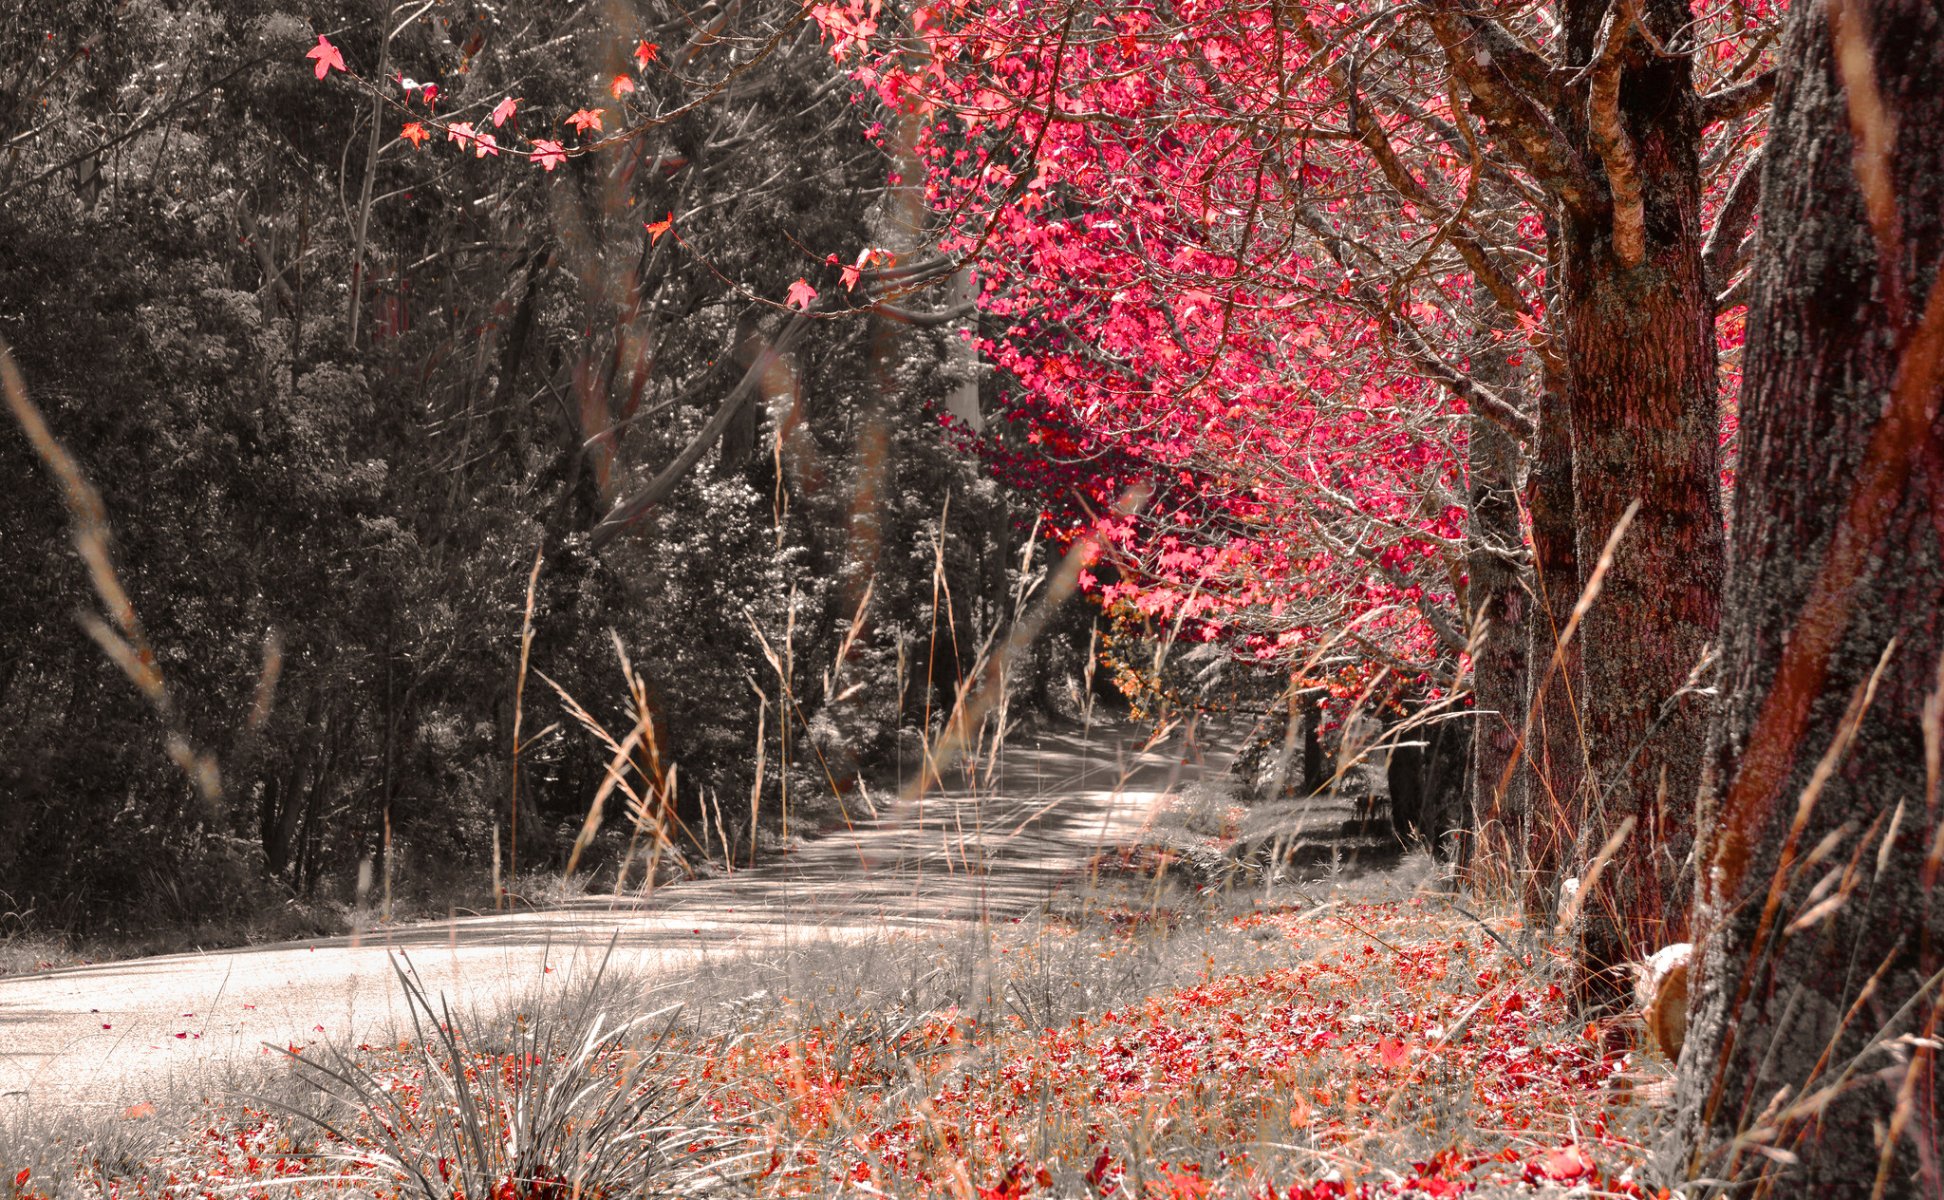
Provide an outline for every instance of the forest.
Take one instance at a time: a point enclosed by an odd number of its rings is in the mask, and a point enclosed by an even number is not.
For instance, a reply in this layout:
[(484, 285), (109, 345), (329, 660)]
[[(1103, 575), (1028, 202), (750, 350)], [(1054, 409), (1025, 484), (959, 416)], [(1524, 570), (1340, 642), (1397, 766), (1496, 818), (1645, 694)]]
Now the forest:
[(53, 0), (0, 15), (0, 462), (15, 485), (0, 512), (0, 932), (159, 948), (334, 933), (373, 897), (414, 915), (537, 904), (576, 872), (609, 887), (757, 865), (1027, 733), (1098, 720), (1210, 728), (1273, 765), (1270, 792), (1320, 792), (1358, 761), (1387, 762), (1392, 823), (1466, 901), (1556, 937), (1560, 1010), (1598, 1023), (1644, 1002), (1672, 1070), (1665, 1131), (1685, 1194), (1940, 1196), (1938, 991), (1944, 968), (1944, 13), (1927, 0), (698, 0)]

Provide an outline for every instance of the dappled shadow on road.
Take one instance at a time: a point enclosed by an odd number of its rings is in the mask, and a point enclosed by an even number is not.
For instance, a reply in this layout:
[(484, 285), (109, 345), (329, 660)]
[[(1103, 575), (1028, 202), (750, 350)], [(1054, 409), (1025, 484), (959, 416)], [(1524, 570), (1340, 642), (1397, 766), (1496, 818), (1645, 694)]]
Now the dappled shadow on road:
[[(1015, 915), (1044, 903), (1061, 884), (1071, 882), (1100, 849), (1139, 835), (1161, 801), (1189, 774), (1201, 772), (1199, 748), (1177, 740), (1146, 752), (1126, 729), (1071, 730), (1028, 735), (1029, 744), (1007, 747), (978, 787), (950, 786), (878, 801), (878, 811), (754, 868), (666, 885), (648, 894), (588, 897), (536, 910), (478, 915), (291, 944), (256, 946), (223, 953), (225, 960), (302, 951), (308, 955), (393, 950), (416, 952), (525, 947), (699, 950), (767, 940), (784, 929), (804, 933), (826, 928), (920, 929)], [(207, 963), (212, 956), (177, 955), (62, 970), (39, 977), (109, 976), (129, 981), (151, 973), (173, 973), (184, 959)], [(0, 987), (0, 1023), (21, 1016)]]

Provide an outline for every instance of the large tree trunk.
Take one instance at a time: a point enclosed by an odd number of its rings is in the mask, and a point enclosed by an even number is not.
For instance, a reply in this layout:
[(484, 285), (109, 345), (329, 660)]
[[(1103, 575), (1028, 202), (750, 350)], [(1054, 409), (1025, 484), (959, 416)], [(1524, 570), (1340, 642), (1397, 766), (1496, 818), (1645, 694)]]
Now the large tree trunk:
[[(1629, 989), (1622, 963), (1684, 935), (1691, 882), (1692, 808), (1709, 714), (1695, 696), (1675, 698), (1714, 638), (1718, 623), (1723, 531), (1717, 467), (1718, 415), (1714, 308), (1701, 258), (1700, 109), (1687, 56), (1658, 51), (1620, 20), (1611, 107), (1601, 120), (1598, 70), (1582, 71), (1563, 92), (1557, 121), (1585, 162), (1600, 165), (1612, 212), (1567, 207), (1562, 215), (1561, 310), (1580, 568), (1589, 573), (1632, 502), (1642, 503), (1583, 628), (1585, 689), (1581, 717), (1589, 749), (1592, 797), (1577, 848), (1584, 862), (1631, 818), (1634, 828), (1594, 886), (1584, 890), (1576, 936), (1579, 997), (1596, 1008), (1616, 1005)], [(1563, 2), (1565, 62), (1591, 63), (1599, 53), (1603, 19), (1628, 11), (1605, 0)], [(1663, 46), (1677, 46), (1690, 14), (1682, 0), (1645, 0), (1638, 13)]]
[(1691, 1173), (1747, 1184), (1766, 1174), (1769, 1196), (1944, 1196), (1938, 1156), (1938, 990), (1944, 914), (1937, 891), (1940, 854), (1939, 740), (1944, 740), (1944, 431), (1939, 424), (1944, 314), (1944, 22), (1934, 0), (1837, 0), (1796, 5), (1785, 42), (1766, 165), (1743, 398), (1741, 463), (1724, 625), (1723, 713), (1710, 751), (1695, 1001), (1679, 1072), (1680, 1134)]

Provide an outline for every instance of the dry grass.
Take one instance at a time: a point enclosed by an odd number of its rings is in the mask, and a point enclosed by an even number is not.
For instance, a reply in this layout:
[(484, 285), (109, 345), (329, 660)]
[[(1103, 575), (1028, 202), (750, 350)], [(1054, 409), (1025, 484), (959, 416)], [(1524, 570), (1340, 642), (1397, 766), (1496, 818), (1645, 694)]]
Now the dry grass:
[[(684, 1190), (759, 1196), (1147, 1197), (1376, 1195), (1527, 1194), (1569, 1184), (1633, 1195), (1650, 1114), (1612, 1086), (1625, 1065), (1568, 1013), (1549, 957), (1526, 963), (1505, 948), (1515, 918), (1474, 919), (1420, 890), (1424, 859), (1398, 872), (1281, 889), (1203, 893), (1135, 875), (1100, 880), (1030, 917), (921, 935), (803, 943), (771, 955), (720, 960), (685, 980), (599, 975), (581, 990), (513, 998), (499, 1014), (437, 1015), (392, 1046), (346, 1048), (318, 1088), (287, 1072), (180, 1088), (173, 1110), (107, 1114), (58, 1128), (22, 1119), (0, 1134), (1, 1195), (19, 1170), (29, 1172), (10, 1197), (186, 1194), (397, 1193), (411, 1120), (375, 1121), (385, 1106), (451, 1095), (452, 1079), (519, 1084), (543, 1061), (597, 1113), (655, 1090), (682, 1119), (651, 1124), (695, 1160), (678, 1174)], [(588, 1038), (674, 1005), (680, 1012), (642, 1037)], [(508, 1195), (553, 1196), (531, 1180)], [(320, 1108), (319, 1092), (336, 1090), (338, 1107)], [(346, 1110), (344, 1095), (383, 1101)]]

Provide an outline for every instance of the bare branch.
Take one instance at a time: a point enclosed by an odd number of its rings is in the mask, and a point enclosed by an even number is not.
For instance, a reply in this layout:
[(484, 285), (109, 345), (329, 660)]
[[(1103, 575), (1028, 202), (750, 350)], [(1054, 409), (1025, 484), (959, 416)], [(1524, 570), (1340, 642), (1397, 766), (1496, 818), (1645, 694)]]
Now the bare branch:
[(1740, 84), (1728, 87), (1702, 97), (1700, 101), (1701, 116), (1703, 127), (1746, 116), (1770, 101), (1775, 90), (1776, 72), (1772, 67)]
[(1625, 62), (1625, 48), (1634, 22), (1617, 11), (1609, 11), (1591, 73), (1588, 102), (1589, 133), (1605, 167), (1611, 198), (1612, 251), (1622, 265), (1630, 269), (1639, 266), (1645, 257), (1644, 191), (1636, 152), (1622, 120), (1619, 102), (1621, 75)]
[(1760, 194), (1760, 176), (1765, 155), (1762, 149), (1752, 154), (1732, 183), (1702, 252), (1707, 282), (1712, 294), (1722, 295), (1743, 260), (1747, 240), (1756, 216)]
[(1496, 137), (1552, 196), (1580, 214), (1598, 214), (1605, 209), (1580, 157), (1546, 111), (1553, 94), (1549, 84), (1536, 96), (1512, 76), (1499, 56), (1506, 53), (1515, 66), (1521, 61), (1515, 43), (1489, 20), (1462, 9), (1456, 0), (1430, 0), (1429, 23), (1450, 68), (1472, 98), (1474, 111)]
[(938, 328), (956, 323), (976, 312), (976, 305), (968, 301), (937, 312), (922, 312), (906, 309), (887, 302), (881, 302), (870, 306), (869, 311), (900, 323), (921, 328)]
[(598, 551), (669, 496), (726, 431), (732, 420), (758, 391), (760, 385), (788, 351), (808, 321), (807, 312), (795, 315), (775, 340), (758, 355), (705, 426), (669, 464), (634, 495), (616, 504), (596, 525), (591, 534), (591, 546)]

